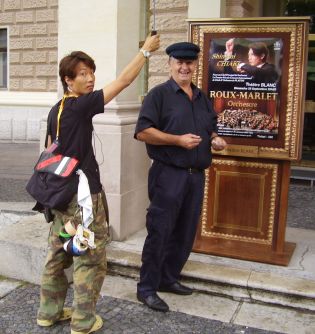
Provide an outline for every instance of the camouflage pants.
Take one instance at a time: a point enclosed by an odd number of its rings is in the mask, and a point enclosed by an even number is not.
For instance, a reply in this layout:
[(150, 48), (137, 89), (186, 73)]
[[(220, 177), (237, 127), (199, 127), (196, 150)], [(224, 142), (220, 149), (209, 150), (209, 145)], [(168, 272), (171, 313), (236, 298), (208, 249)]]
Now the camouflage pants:
[(94, 220), (89, 227), (95, 234), (95, 239), (96, 249), (88, 249), (87, 253), (78, 257), (73, 257), (63, 250), (63, 245), (59, 238), (59, 234), (66, 222), (75, 216), (75, 225), (81, 222), (80, 216), (77, 209), (77, 196), (74, 197), (67, 210), (62, 212), (53, 209), (54, 219), (50, 231), (48, 242), (48, 252), (42, 278), (41, 286), (40, 303), (38, 314), (38, 319), (55, 321), (59, 318), (63, 308), (69, 284), (63, 269), (69, 268), (73, 264), (73, 278), (74, 294), (73, 309), (71, 324), (71, 328), (76, 331), (88, 332), (95, 322), (95, 312), (96, 304), (106, 273), (107, 266), (105, 246), (107, 237), (106, 230), (106, 216), (102, 199), (102, 193), (92, 195)]

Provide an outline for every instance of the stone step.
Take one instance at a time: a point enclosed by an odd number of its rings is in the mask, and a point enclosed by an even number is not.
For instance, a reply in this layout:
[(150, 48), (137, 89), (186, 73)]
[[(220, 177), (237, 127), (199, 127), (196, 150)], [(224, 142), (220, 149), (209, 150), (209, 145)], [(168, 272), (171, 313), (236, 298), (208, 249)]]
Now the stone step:
[[(300, 278), (283, 276), (272, 273), (258, 272), (251, 270), (205, 263), (191, 260), (188, 260), (182, 272), (182, 278), (185, 283), (199, 292), (229, 297), (236, 300), (273, 304), (300, 309), (315, 311), (315, 281)], [(112, 275), (118, 275), (138, 279), (141, 260), (141, 255), (134, 251), (129, 251), (117, 249), (109, 247), (107, 251), (108, 265), (108, 272)]]
[[(240, 268), (236, 266), (237, 260), (226, 259), (224, 265), (216, 263), (216, 257), (211, 257), (211, 261), (205, 262), (206, 255), (192, 254), (182, 273), (183, 281), (200, 293), (227, 296), (233, 300), (280, 305), (304, 310), (315, 311), (315, 279), (302, 278), (291, 275), (281, 275), (274, 270), (277, 266), (265, 265), (265, 268), (270, 268), (270, 272), (266, 271), (254, 270), (250, 268)], [(45, 223), (42, 215), (21, 215), (19, 219), (11, 217), (17, 214), (6, 212), (4, 218), (2, 213), (1, 221), (10, 223), (0, 225), (0, 275), (37, 284), (40, 284), (40, 278), (46, 255), (47, 239), (50, 225)], [(107, 247), (108, 273), (138, 279), (141, 260), (141, 245), (133, 246), (127, 241), (125, 242), (112, 241)], [(313, 253), (309, 252), (309, 256), (313, 258)]]

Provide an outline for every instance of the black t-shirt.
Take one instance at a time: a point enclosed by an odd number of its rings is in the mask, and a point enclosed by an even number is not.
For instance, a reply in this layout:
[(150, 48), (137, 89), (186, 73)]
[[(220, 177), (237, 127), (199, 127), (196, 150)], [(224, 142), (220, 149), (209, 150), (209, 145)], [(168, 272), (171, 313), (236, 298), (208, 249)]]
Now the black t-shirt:
[(208, 168), (211, 162), (211, 150), (210, 139), (212, 132), (217, 132), (217, 117), (211, 106), (210, 101), (204, 93), (192, 84), (193, 94), (192, 102), (187, 95), (177, 84), (172, 78), (166, 82), (153, 88), (145, 98), (141, 109), (135, 131), (135, 137), (140, 132), (148, 128), (153, 127), (165, 133), (177, 135), (192, 134), (199, 135), (202, 139), (201, 143), (195, 148), (190, 150), (178, 146), (156, 145), (146, 144), (148, 154), (150, 158), (167, 164), (183, 168), (196, 168), (203, 169)]
[[(60, 144), (59, 151), (63, 155), (77, 158), (84, 167), (82, 168), (88, 179), (91, 193), (94, 194), (100, 192), (102, 188), (100, 180), (99, 168), (94, 155), (92, 144), (92, 132), (93, 130), (92, 119), (94, 115), (104, 112), (104, 101), (103, 90), (99, 90), (77, 97), (68, 97), (65, 99), (64, 108), (61, 114), (60, 120), (59, 141)], [(57, 126), (57, 117), (59, 108), (61, 101), (59, 101), (49, 112), (47, 126), (47, 135), (51, 135), (53, 142), (56, 138)]]

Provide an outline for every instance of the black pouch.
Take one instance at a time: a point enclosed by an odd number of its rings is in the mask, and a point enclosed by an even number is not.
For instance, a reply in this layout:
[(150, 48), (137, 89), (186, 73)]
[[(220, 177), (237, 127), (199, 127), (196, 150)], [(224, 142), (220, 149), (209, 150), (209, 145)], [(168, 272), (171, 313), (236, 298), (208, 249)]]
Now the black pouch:
[(27, 184), (26, 189), (31, 196), (45, 208), (52, 209), (65, 210), (75, 194), (77, 193), (79, 178), (75, 173), (67, 177), (61, 177), (51, 173), (47, 172), (42, 172), (34, 171), (34, 172)]
[[(79, 177), (75, 172), (77, 169), (79, 162), (77, 159), (61, 155), (63, 154), (58, 153), (60, 144), (56, 139), (50, 147), (49, 147), (42, 152), (34, 168), (34, 171), (26, 186), (27, 191), (37, 202), (41, 204), (43, 208), (65, 210), (73, 197), (77, 191), (79, 179)], [(47, 219), (51, 220), (51, 216), (47, 214)]]

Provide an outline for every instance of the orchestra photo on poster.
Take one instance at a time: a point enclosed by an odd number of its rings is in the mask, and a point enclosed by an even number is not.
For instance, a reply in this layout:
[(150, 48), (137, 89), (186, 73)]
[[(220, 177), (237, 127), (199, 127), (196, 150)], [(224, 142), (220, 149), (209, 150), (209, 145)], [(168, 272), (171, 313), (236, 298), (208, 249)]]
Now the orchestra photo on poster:
[(211, 38), (209, 45), (208, 72), (208, 95), (213, 102), (213, 106), (218, 115), (219, 135), (244, 138), (252, 138), (277, 140), (279, 125), (279, 113), (281, 68), (283, 53), (283, 39), (273, 37), (235, 37), (227, 37)]

